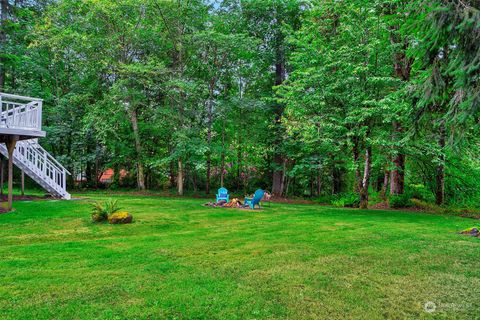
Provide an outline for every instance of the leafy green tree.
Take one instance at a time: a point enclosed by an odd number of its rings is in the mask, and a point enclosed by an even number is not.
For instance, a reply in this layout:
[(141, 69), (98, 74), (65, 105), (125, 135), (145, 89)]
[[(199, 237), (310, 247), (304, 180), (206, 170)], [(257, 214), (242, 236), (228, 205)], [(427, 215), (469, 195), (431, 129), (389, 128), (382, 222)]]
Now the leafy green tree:
[(480, 14), (477, 1), (441, 1), (434, 3), (424, 1), (412, 11), (416, 13), (411, 18), (406, 28), (408, 33), (412, 33), (418, 41), (418, 45), (412, 49), (412, 54), (417, 57), (417, 67), (416, 81), (418, 92), (416, 107), (416, 117), (418, 122), (426, 121), (431, 123), (434, 129), (438, 148), (438, 152), (435, 158), (436, 184), (436, 204), (443, 204), (445, 200), (445, 170), (447, 146), (447, 136), (456, 134), (454, 129), (467, 123), (471, 125), (470, 119), (478, 116), (479, 96), (478, 55), (480, 50), (478, 38), (478, 26), (480, 22)]
[(380, 17), (379, 11), (369, 9), (377, 3), (371, 0), (370, 6), (365, 6), (365, 1), (337, 2), (328, 0), (309, 10), (307, 18), (299, 32), (294, 36), (293, 41), (297, 48), (292, 58), (295, 64), (295, 69), (287, 84), (285, 96), (295, 114), (304, 109), (307, 113), (307, 118), (296, 122), (302, 125), (307, 124), (310, 128), (300, 130), (317, 136), (316, 139), (331, 143), (315, 152), (319, 154), (325, 153), (324, 149), (334, 153), (340, 150), (352, 152), (352, 168), (355, 178), (353, 189), (360, 194), (361, 206), (366, 207), (368, 203), (368, 192), (377, 132), (383, 127), (383, 122), (379, 120), (384, 111), (382, 101), (392, 88), (393, 80), (389, 60), (391, 52), (387, 26)]

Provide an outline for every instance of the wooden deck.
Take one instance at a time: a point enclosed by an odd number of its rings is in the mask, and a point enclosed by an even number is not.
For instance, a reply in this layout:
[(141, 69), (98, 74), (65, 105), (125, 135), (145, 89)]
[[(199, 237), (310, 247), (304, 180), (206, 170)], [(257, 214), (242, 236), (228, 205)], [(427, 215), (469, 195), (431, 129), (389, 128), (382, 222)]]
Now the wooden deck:
[(43, 100), (29, 97), (3, 93), (0, 92), (0, 153), (8, 159), (8, 187), (9, 191), (8, 204), (8, 208), (11, 209), (12, 201), (12, 187), (13, 165), (17, 166), (20, 170), (28, 175), (46, 190), (54, 196), (65, 199), (70, 199), (70, 195), (66, 190), (66, 176), (70, 173), (57, 161), (38, 143), (37, 139), (46, 136), (46, 132), (42, 130), (42, 112)]

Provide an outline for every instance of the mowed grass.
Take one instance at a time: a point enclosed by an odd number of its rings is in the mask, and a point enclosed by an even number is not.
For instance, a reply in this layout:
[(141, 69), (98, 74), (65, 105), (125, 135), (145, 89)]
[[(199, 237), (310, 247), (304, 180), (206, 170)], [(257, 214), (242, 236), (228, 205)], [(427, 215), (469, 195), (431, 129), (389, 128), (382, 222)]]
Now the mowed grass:
[[(480, 270), (479, 266), (480, 240), (457, 234), (458, 230), (477, 225), (478, 221), (462, 218), (395, 211), (366, 211), (307, 205), (275, 204), (261, 211), (253, 211), (202, 207), (205, 200), (117, 195), (120, 205), (134, 215), (136, 221), (130, 225), (91, 224), (89, 201), (108, 197), (89, 194), (89, 199), (80, 201), (40, 201), (15, 203), (16, 212), (0, 216), (0, 319), (325, 319), (415, 319), (420, 318), (471, 319), (480, 318)], [(436, 310), (431, 313), (425, 312), (424, 305), (428, 300), (436, 304)]]

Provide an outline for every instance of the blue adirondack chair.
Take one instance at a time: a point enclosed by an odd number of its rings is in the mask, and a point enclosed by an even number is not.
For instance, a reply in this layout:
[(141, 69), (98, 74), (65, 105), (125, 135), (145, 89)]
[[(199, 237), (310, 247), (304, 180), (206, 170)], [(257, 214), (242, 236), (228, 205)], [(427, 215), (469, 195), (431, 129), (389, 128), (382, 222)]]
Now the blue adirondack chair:
[(217, 193), (216, 196), (216, 200), (217, 204), (220, 200), (226, 200), (224, 201), (229, 202), (229, 197), (228, 190), (226, 188), (222, 187), (220, 188), (219, 188)]
[(254, 209), (256, 204), (260, 209), (260, 202), (264, 195), (265, 190), (259, 189), (255, 191), (253, 198), (245, 197), (244, 204), (248, 206), (252, 209)]

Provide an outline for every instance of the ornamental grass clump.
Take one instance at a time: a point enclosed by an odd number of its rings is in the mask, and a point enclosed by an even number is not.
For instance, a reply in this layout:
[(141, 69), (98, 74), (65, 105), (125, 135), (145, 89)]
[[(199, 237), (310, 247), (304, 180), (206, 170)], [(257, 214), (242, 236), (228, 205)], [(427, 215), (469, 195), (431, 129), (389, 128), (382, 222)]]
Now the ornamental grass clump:
[(102, 222), (108, 220), (108, 217), (116, 212), (117, 212), (121, 209), (118, 205), (118, 201), (116, 200), (109, 200), (104, 203), (99, 202), (95, 202), (92, 206), (92, 211), (91, 213), (92, 221), (97, 222)]

